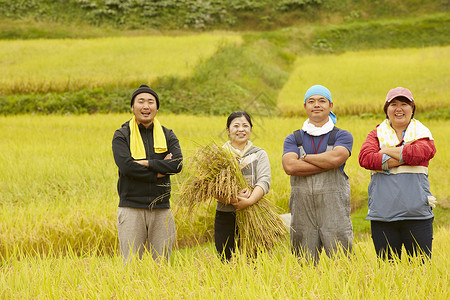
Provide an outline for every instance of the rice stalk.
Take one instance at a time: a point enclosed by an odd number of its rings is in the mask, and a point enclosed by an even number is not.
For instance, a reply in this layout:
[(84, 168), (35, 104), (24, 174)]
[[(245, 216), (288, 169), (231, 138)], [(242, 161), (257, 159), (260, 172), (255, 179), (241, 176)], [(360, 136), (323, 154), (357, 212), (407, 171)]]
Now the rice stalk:
[[(210, 202), (214, 198), (226, 204), (228, 204), (237, 199), (238, 194), (243, 188), (253, 189), (246, 181), (243, 176), (237, 160), (229, 151), (213, 143), (199, 148), (194, 154), (186, 166), (191, 173), (189, 177), (181, 187), (179, 200), (182, 205), (187, 206), (190, 211), (194, 210), (201, 202)], [(238, 233), (236, 239), (239, 251), (251, 256), (255, 255), (259, 251), (269, 250), (283, 238), (287, 232), (286, 227), (276, 212), (276, 207), (264, 197), (255, 204), (237, 212), (236, 217), (236, 225), (238, 229)]]
[(255, 204), (237, 212), (236, 221), (236, 225), (238, 228), (238, 239), (239, 247), (241, 251), (250, 255), (254, 255), (257, 251), (261, 251), (271, 249), (278, 243), (280, 242), (287, 232), (287, 228), (276, 212), (276, 208), (270, 201), (263, 197)]

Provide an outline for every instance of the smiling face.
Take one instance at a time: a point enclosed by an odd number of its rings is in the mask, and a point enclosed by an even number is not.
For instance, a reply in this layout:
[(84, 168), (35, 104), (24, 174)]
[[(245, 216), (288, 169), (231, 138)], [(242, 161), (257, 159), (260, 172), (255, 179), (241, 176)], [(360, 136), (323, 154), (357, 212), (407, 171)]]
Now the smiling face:
[(141, 93), (136, 95), (132, 108), (133, 113), (138, 124), (143, 124), (147, 128), (152, 124), (153, 120), (156, 115), (158, 110), (157, 105), (156, 97), (149, 93)]
[(306, 101), (304, 105), (305, 111), (308, 116), (310, 123), (317, 127), (320, 127), (327, 123), (329, 119), (329, 114), (334, 104), (325, 97), (321, 95), (311, 95)]
[(231, 122), (227, 130), (231, 145), (235, 148), (240, 150), (244, 149), (250, 137), (251, 133), (251, 126), (249, 122), (244, 115), (239, 117), (234, 118)]
[(393, 128), (396, 130), (402, 130), (406, 129), (409, 124), (412, 117), (413, 111), (413, 107), (406, 101), (402, 101), (395, 99), (390, 102), (386, 112), (387, 116), (391, 123)]

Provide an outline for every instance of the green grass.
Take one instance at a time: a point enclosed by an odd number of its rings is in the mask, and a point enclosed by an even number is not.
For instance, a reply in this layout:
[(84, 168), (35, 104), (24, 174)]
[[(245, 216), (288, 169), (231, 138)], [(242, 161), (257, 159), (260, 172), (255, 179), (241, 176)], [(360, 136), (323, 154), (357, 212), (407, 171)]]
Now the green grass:
[(339, 55), (302, 56), (298, 58), (294, 70), (278, 96), (278, 106), (283, 116), (304, 116), (303, 102), (306, 89), (315, 84), (321, 84), (329, 88), (332, 94), (334, 105), (333, 111), (338, 115), (383, 114), (382, 110), (387, 92), (392, 88), (402, 86), (410, 89), (416, 101), (417, 112), (438, 111), (446, 111), (447, 118), (449, 113), (450, 101), (447, 96), (450, 92), (450, 46), (414, 49), (371, 50), (355, 52), (349, 52)]
[(29, 18), (21, 18), (19, 19), (0, 19), (0, 26), (1, 30), (0, 35), (0, 39), (21, 39), (25, 40), (30, 39), (54, 39), (77, 38), (98, 38), (112, 36), (133, 36), (147, 34), (157, 35), (160, 33), (155, 30), (143, 30), (125, 31), (107, 27), (109, 26), (98, 27), (86, 24), (81, 22), (61, 23), (53, 21), (46, 21)]
[[(207, 30), (216, 29), (251, 30), (266, 30), (308, 23), (325, 24), (364, 20), (371, 20), (388, 17), (395, 18), (401, 18), (448, 11), (448, 5), (447, 1), (417, 0), (405, 0), (399, 1), (385, 0), (375, 1), (329, 0), (325, 1), (317, 0), (284, 0), (280, 1), (258, 0), (236, 0), (199, 2), (195, 0), (186, 0), (182, 1), (172, 0), (157, 1), (115, 0), (70, 0), (60, 1), (38, 0), (0, 0), (0, 20), (26, 20), (31, 21), (30, 28), (1, 28), (4, 35), (10, 38), (21, 38), (31, 35), (37, 38), (59, 37), (63, 34), (79, 35), (81, 33), (65, 28), (68, 24), (75, 23), (84, 27), (88, 24), (93, 27), (115, 29), (156, 29)], [(50, 23), (55, 30), (49, 31), (33, 25), (33, 21), (37, 23)]]
[(226, 115), (233, 111), (243, 109), (253, 110), (260, 115), (273, 115), (276, 102), (276, 95), (286, 81), (289, 74), (286, 70), (286, 59), (282, 58), (278, 48), (273, 42), (262, 39), (244, 46), (232, 46), (222, 48), (212, 57), (197, 66), (193, 72), (192, 76), (182, 79), (171, 77), (160, 78), (155, 84), (155, 89), (161, 90), (170, 112), (177, 113)]
[(450, 33), (450, 18), (448, 13), (441, 12), (436, 14), (411, 17), (407, 18), (399, 18), (395, 15), (393, 19), (384, 19), (368, 21), (363, 22), (359, 20), (346, 23), (319, 28), (313, 33), (312, 40), (313, 47), (317, 50), (324, 52), (334, 52), (353, 51), (367, 49), (425, 47), (448, 45), (449, 41), (448, 37)]

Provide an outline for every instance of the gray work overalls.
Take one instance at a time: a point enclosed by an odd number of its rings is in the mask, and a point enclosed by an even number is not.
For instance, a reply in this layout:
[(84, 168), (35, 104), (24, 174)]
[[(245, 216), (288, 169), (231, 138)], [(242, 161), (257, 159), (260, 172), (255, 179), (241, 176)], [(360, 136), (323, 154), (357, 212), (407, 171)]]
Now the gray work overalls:
[[(289, 205), (291, 213), (291, 227), (290, 231), (291, 245), (293, 252), (300, 256), (301, 253), (306, 254), (308, 259), (312, 258), (317, 264), (320, 251), (324, 248), (328, 257), (336, 252), (339, 244), (347, 255), (352, 250), (353, 238), (352, 225), (350, 217), (351, 208), (350, 201), (350, 187), (348, 177), (343, 175), (339, 168), (336, 168), (325, 172), (307, 176), (291, 176), (290, 180), (291, 184), (291, 195)], [(331, 151), (334, 146), (336, 133), (339, 129), (335, 127), (329, 138), (326, 151)], [(301, 134), (295, 134), (301, 156), (305, 153), (301, 139)]]

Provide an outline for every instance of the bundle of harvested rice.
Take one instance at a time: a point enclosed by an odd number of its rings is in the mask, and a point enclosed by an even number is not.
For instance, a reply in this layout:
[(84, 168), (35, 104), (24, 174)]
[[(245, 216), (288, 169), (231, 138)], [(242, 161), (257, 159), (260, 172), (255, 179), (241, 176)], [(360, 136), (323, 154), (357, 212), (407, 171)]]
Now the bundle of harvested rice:
[[(190, 177), (185, 181), (180, 190), (180, 202), (192, 211), (200, 202), (209, 201), (214, 198), (226, 204), (230, 204), (233, 199), (236, 200), (239, 192), (245, 188), (252, 190), (252, 187), (247, 183), (242, 174), (237, 160), (231, 152), (215, 144), (211, 144), (202, 147), (195, 153), (185, 167), (190, 171)], [(272, 247), (284, 237), (287, 232), (286, 226), (276, 212), (276, 208), (271, 202), (262, 197), (257, 203), (237, 212), (236, 217), (236, 224), (238, 231), (236, 239), (237, 247), (240, 251), (249, 255), (253, 255), (260, 251), (271, 249)]]

